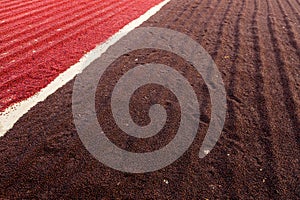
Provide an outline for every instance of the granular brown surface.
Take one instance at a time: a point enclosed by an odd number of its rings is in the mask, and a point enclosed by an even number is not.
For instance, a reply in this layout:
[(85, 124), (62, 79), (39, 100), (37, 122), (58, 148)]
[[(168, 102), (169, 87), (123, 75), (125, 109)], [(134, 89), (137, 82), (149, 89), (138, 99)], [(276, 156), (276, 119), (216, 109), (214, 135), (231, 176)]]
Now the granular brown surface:
[(173, 0), (142, 26), (153, 26), (169, 28), (186, 34), (201, 44), (213, 58), (221, 73), (227, 94), (228, 111), (222, 135), (214, 149), (203, 159), (198, 159), (198, 152), (210, 120), (211, 105), (207, 88), (202, 79), (187, 62), (172, 53), (150, 49), (132, 52), (123, 56), (113, 63), (100, 81), (96, 97), (99, 124), (105, 124), (104, 131), (115, 144), (129, 151), (142, 152), (152, 151), (166, 145), (174, 136), (178, 127), (180, 109), (176, 97), (168, 90), (158, 85), (150, 84), (139, 89), (132, 98), (130, 106), (133, 120), (140, 125), (145, 125), (150, 122), (147, 114), (150, 104), (159, 103), (166, 108), (168, 115), (167, 124), (162, 132), (149, 139), (135, 139), (125, 134), (115, 125), (110, 108), (110, 94), (114, 85), (124, 73), (138, 64), (153, 62), (166, 64), (181, 72), (192, 85), (199, 99), (201, 114), (198, 134), (190, 148), (182, 157), (172, 164), (158, 171), (144, 174), (133, 174), (120, 172), (107, 167), (92, 157), (84, 147), (79, 138), (73, 122), (72, 109), (72, 92), (73, 80), (33, 108), (17, 122), (13, 129), (0, 139), (0, 197), (6, 199), (147, 199), (300, 199), (300, 167), (299, 163), (300, 147), (300, 48), (300, 0), (216, 0), (190, 1)]

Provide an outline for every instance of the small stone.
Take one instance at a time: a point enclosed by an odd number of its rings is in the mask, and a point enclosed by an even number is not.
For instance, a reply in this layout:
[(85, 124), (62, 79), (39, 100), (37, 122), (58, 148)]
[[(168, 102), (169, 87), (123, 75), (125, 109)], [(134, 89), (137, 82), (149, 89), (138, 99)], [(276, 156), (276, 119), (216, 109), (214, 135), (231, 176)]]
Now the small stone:
[(208, 155), (210, 151), (208, 150), (204, 150), (204, 154), (207, 155)]
[(169, 181), (166, 179), (165, 179), (162, 181), (166, 184), (169, 184)]
[(215, 186), (213, 185), (209, 185), (210, 189), (211, 187), (213, 191), (215, 188)]

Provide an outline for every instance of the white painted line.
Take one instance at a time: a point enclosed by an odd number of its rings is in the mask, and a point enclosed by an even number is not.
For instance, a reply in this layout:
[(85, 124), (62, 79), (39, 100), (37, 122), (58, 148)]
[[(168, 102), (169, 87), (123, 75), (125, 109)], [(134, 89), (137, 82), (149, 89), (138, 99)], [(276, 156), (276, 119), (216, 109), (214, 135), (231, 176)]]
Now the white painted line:
[(58, 89), (74, 78), (78, 74), (103, 53), (112, 45), (122, 38), (124, 36), (147, 20), (156, 13), (165, 5), (172, 0), (164, 0), (164, 1), (150, 9), (145, 13), (125, 26), (105, 42), (99, 45), (94, 49), (82, 57), (79, 62), (75, 64), (63, 73), (61, 73), (58, 77), (39, 92), (33, 96), (19, 103), (13, 105), (7, 108), (4, 112), (0, 113), (0, 137), (4, 136), (7, 131), (11, 129), (16, 122), (34, 106), (39, 102), (44, 101), (48, 96), (52, 94)]

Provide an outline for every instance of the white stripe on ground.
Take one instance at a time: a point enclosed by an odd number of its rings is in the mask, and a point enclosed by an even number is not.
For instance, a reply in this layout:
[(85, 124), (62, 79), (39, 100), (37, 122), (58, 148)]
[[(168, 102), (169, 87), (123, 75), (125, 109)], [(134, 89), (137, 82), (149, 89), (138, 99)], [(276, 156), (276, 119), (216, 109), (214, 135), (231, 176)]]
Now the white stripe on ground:
[(55, 92), (64, 85), (71, 80), (92, 62), (108, 49), (112, 45), (122, 38), (124, 36), (147, 20), (156, 13), (165, 5), (172, 0), (164, 0), (164, 1), (150, 9), (145, 13), (125, 26), (105, 42), (99, 45), (94, 49), (82, 57), (79, 62), (72, 66), (44, 88), (39, 92), (33, 96), (21, 102), (7, 108), (4, 112), (0, 113), (0, 137), (4, 136), (7, 131), (11, 129), (16, 122), (33, 107), (39, 102), (43, 101), (49, 96)]

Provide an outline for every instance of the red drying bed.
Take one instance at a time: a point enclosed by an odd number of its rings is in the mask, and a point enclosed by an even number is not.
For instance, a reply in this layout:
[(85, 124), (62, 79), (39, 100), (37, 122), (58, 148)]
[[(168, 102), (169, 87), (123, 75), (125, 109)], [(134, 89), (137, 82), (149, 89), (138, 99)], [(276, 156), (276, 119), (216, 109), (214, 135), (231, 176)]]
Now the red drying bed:
[(77, 62), (86, 53), (111, 36), (131, 21), (137, 18), (151, 8), (163, 0), (78, 0), (74, 1), (70, 0), (5, 0), (0, 2), (0, 107), (0, 111), (4, 111), (4, 109), (15, 103), (23, 100), (35, 94), (56, 78), (61, 73)]

